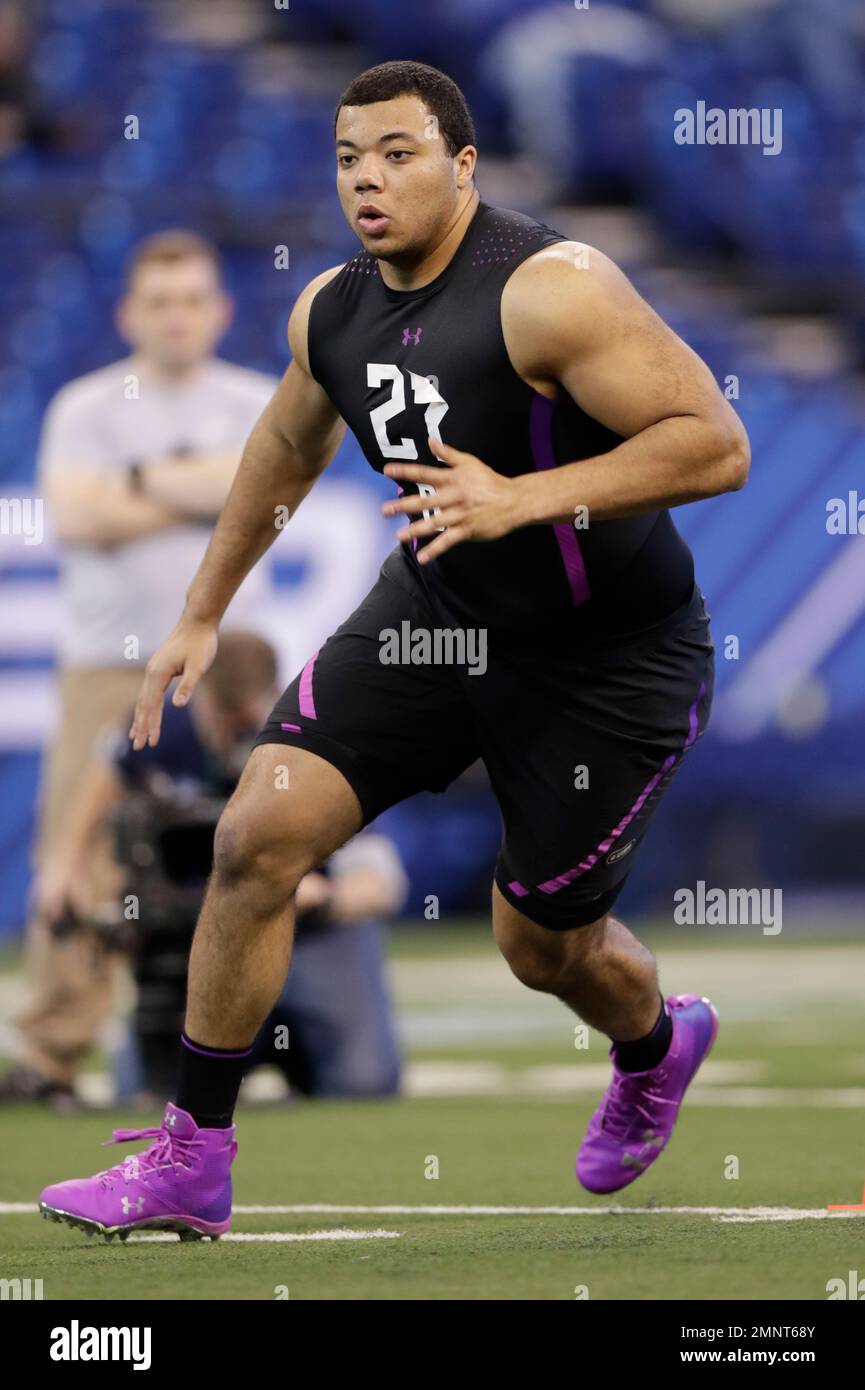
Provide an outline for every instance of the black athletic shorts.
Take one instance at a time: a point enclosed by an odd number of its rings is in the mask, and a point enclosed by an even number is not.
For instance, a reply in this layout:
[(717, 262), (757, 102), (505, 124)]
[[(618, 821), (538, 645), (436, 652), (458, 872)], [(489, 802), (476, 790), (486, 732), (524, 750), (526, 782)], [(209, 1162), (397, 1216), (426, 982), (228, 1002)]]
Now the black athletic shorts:
[(654, 810), (687, 751), (703, 733), (710, 710), (714, 678), (713, 646), (703, 597), (697, 587), (675, 613), (636, 635), (591, 640), (513, 639), (498, 633), (467, 633), (464, 651), (430, 598), (421, 576), (398, 549), (388, 557), (370, 594), (309, 661), (279, 699), (255, 744), (282, 743), (308, 749), (340, 770), (359, 798), (365, 825), (390, 806), (422, 790), (441, 792), (479, 757), (484, 761), (503, 817), (503, 835), (494, 878), (504, 897), (530, 920), (555, 930), (594, 922), (611, 908), (625, 881)]

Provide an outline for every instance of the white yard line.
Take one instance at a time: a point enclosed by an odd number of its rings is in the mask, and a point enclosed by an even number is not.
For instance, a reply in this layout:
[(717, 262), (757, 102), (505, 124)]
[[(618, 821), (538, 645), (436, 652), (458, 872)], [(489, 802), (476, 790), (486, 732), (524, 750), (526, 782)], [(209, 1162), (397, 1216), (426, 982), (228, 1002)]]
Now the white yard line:
[(819, 1219), (865, 1215), (865, 1208), (860, 1212), (831, 1212), (824, 1208), (802, 1209), (783, 1207), (651, 1206), (641, 1207), (619, 1206), (538, 1206), (436, 1205), (377, 1205), (298, 1204), (273, 1206), (235, 1206), (235, 1215), (284, 1215), (319, 1214), (337, 1215), (522, 1216), (583, 1216), (614, 1215), (619, 1216), (694, 1215), (725, 1219), (776, 1220)]
[[(376, 1239), (399, 1239), (402, 1233), (380, 1229), (366, 1231), (343, 1228), (339, 1229), (315, 1231), (306, 1233), (227, 1233), (220, 1236), (220, 1241), (237, 1242), (265, 1242), (274, 1243), (291, 1242), (356, 1241)], [(176, 1233), (165, 1233), (149, 1235), (131, 1235), (128, 1244), (163, 1242), (177, 1242), (178, 1238)]]
[[(404, 1099), (466, 1098), (513, 1099), (531, 1101), (599, 1099), (611, 1076), (610, 1062), (562, 1064), (510, 1068), (493, 1061), (431, 1061), (409, 1063), (404, 1076)], [(865, 1109), (865, 1086), (797, 1088), (746, 1084), (766, 1076), (767, 1064), (756, 1060), (706, 1062), (688, 1093), (687, 1105), (708, 1108), (799, 1108)], [(244, 1088), (244, 1097), (252, 1103), (277, 1101), (285, 1098), (285, 1084), (275, 1071), (264, 1069), (252, 1076)], [(111, 1080), (107, 1073), (90, 1072), (80, 1076), (76, 1087), (83, 1101), (95, 1107), (110, 1107), (112, 1100)]]
[[(818, 1219), (845, 1219), (865, 1217), (865, 1206), (848, 1211), (831, 1211), (826, 1208), (800, 1209), (787, 1207), (653, 1206), (503, 1206), (481, 1205), (349, 1205), (318, 1203), (268, 1205), (237, 1205), (232, 1209), (235, 1216), (258, 1215), (274, 1216), (293, 1215), (434, 1216), (550, 1216), (573, 1217), (596, 1216), (667, 1216), (686, 1215), (703, 1216), (723, 1222), (792, 1221)], [(298, 1234), (228, 1234), (221, 1239), (236, 1240), (270, 1240), (394, 1238), (401, 1233), (376, 1230), (372, 1232), (317, 1232)], [(37, 1206), (32, 1203), (0, 1203), (0, 1216), (18, 1214), (37, 1215)], [(173, 1235), (146, 1236), (146, 1239), (174, 1239)]]

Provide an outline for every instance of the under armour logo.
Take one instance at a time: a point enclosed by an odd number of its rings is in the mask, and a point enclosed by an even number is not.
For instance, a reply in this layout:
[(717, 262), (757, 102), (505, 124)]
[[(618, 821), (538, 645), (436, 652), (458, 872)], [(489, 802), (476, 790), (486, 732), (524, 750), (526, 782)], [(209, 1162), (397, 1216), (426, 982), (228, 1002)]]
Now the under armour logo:
[(664, 1136), (659, 1133), (655, 1133), (649, 1129), (643, 1132), (643, 1139), (647, 1147), (662, 1147), (664, 1143)]
[(164, 1122), (165, 1126), (173, 1128), (175, 1124), (176, 1120), (176, 1113), (171, 1113), (166, 1115)]
[(411, 333), (410, 329), (406, 327), (402, 331), (402, 345), (407, 346), (410, 338), (416, 346), (419, 344), (420, 337), (422, 332), (422, 328), (418, 327), (414, 334)]
[[(124, 1214), (130, 1214), (133, 1205), (129, 1197), (124, 1196), (121, 1200), (122, 1209)], [(144, 1208), (144, 1196), (139, 1196), (134, 1203), (134, 1209), (136, 1213), (141, 1214)]]
[(638, 1155), (633, 1155), (627, 1152), (622, 1154), (621, 1159), (621, 1165), (630, 1168), (642, 1171), (646, 1164), (646, 1160)]

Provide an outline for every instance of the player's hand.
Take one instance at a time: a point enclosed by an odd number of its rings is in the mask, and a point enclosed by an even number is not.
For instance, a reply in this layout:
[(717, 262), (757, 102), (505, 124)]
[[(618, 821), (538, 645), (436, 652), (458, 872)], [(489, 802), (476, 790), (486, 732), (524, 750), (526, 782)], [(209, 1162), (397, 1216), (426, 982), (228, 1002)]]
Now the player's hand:
[(216, 624), (181, 619), (174, 631), (147, 663), (144, 679), (138, 697), (129, 736), (136, 752), (148, 744), (152, 747), (157, 745), (160, 735), (164, 694), (170, 682), (177, 676), (181, 678), (172, 698), (172, 704), (179, 706), (186, 704), (198, 682), (212, 664), (217, 651), (218, 635)]
[(479, 459), (429, 436), (427, 441), (431, 452), (445, 464), (445, 468), (409, 463), (388, 463), (383, 470), (386, 476), (403, 481), (429, 485), (435, 490), (435, 495), (404, 495), (383, 505), (383, 514), (415, 516), (434, 507), (438, 509), (427, 519), (422, 517), (398, 531), (398, 540), (404, 541), (431, 536), (436, 537), (416, 553), (419, 563), (425, 564), (463, 540), (495, 540), (521, 525), (517, 498), (517, 480), (498, 474)]

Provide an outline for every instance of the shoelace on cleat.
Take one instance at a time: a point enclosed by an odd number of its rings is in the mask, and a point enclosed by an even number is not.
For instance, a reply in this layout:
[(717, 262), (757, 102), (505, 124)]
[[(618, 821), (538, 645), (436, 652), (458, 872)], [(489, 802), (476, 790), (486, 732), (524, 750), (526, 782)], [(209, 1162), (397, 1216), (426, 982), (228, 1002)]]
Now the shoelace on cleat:
[[(661, 1122), (662, 1106), (668, 1106), (674, 1102), (654, 1092), (664, 1078), (663, 1074), (658, 1075), (649, 1085), (635, 1077), (618, 1075), (614, 1076), (611, 1091), (606, 1102), (601, 1123), (602, 1129), (614, 1139), (624, 1139), (635, 1120), (635, 1115), (641, 1116), (651, 1130)], [(653, 1112), (653, 1104), (658, 1108)]]
[[(657, 1107), (668, 1106), (677, 1102), (657, 1094), (655, 1089), (667, 1079), (667, 1070), (666, 1066), (656, 1072), (651, 1083), (647, 1084), (643, 1078), (615, 1071), (611, 1091), (606, 1101), (601, 1122), (601, 1129), (615, 1139), (623, 1140), (634, 1119), (634, 1112), (643, 1118), (651, 1129), (661, 1122), (662, 1112), (660, 1108), (653, 1114), (650, 1108), (653, 1102)], [(664, 1061), (668, 1063), (676, 1054), (678, 1044), (674, 1033), (671, 1049)], [(646, 1101), (647, 1105), (641, 1104), (635, 1097), (635, 1093)], [(671, 1013), (680, 1007), (675, 1002), (670, 1005)]]
[(162, 1127), (136, 1130), (113, 1130), (111, 1139), (102, 1142), (102, 1146), (138, 1141), (150, 1138), (156, 1141), (143, 1153), (128, 1156), (122, 1163), (97, 1174), (102, 1186), (112, 1188), (121, 1177), (125, 1183), (161, 1168), (178, 1166), (186, 1168), (191, 1167), (191, 1148), (202, 1146), (203, 1141), (195, 1138), (183, 1139), (167, 1132)]

